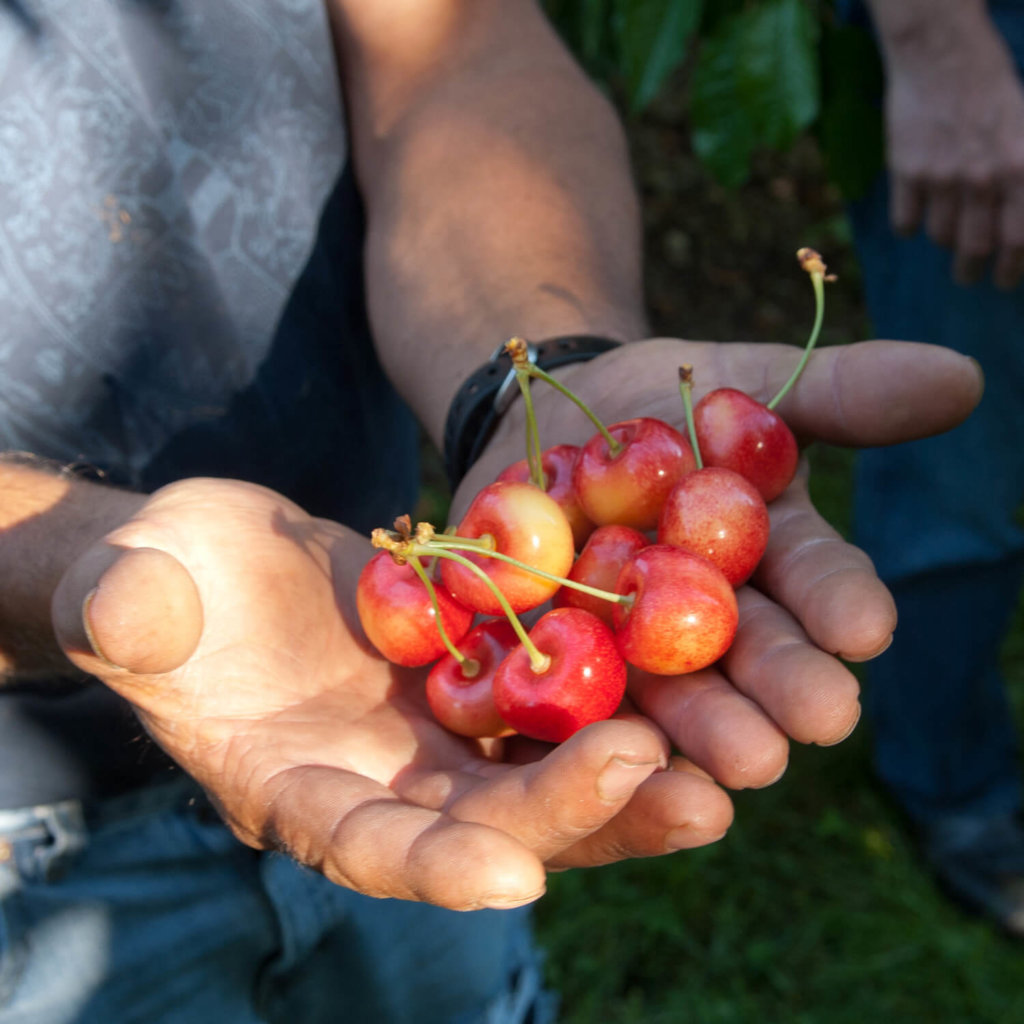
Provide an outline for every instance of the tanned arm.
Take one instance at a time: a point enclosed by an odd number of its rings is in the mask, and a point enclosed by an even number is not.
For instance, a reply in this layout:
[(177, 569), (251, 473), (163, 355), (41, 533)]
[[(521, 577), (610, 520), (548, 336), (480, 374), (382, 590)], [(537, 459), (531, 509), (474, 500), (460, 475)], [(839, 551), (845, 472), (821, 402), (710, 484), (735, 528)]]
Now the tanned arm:
[(513, 333), (536, 339), (571, 333), (593, 333), (630, 341), (647, 335), (642, 303), (640, 221), (623, 131), (610, 105), (574, 63), (532, 0), (377, 0), (331, 0), (332, 13), (359, 181), (368, 209), (368, 288), (374, 330), (387, 370), (433, 436), (440, 440), (444, 414), (459, 383)]

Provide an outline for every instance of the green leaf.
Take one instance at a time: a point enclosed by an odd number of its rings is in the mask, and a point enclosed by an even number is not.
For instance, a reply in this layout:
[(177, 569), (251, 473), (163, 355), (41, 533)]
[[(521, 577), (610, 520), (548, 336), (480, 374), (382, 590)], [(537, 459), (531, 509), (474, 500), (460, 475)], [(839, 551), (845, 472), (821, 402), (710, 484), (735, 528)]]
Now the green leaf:
[(816, 120), (820, 106), (818, 50), (819, 22), (805, 0), (763, 0), (722, 21), (704, 41), (699, 52), (692, 83), (691, 114), (695, 150), (722, 184), (737, 186), (748, 178), (751, 155), (759, 148), (786, 149)]
[(691, 38), (699, 23), (703, 9), (703, 0), (618, 0), (616, 22), (621, 64), (633, 110), (640, 110), (655, 98), (668, 78), (685, 60)]
[(858, 198), (867, 191), (884, 165), (884, 131), (882, 105), (884, 77), (879, 55), (870, 34), (864, 29), (854, 26), (841, 26), (826, 31), (823, 48), (823, 101), (818, 136), (829, 175), (848, 199)]

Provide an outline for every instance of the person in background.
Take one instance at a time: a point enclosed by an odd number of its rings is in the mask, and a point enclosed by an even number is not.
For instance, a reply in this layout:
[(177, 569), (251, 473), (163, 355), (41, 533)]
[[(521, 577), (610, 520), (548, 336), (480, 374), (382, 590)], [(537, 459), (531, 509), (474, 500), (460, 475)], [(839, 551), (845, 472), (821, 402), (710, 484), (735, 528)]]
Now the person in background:
[(977, 411), (964, 425), (940, 437), (861, 453), (856, 477), (854, 533), (895, 595), (901, 625), (891, 649), (869, 667), (866, 706), (874, 737), (876, 769), (920, 835), (923, 854), (943, 885), (960, 901), (1017, 936), (1024, 935), (1024, 841), (1018, 737), (1000, 665), (1001, 650), (1020, 593), (1024, 563), (1024, 530), (1018, 513), (1024, 496), (1024, 315), (1024, 3), (1007, 0), (867, 0), (886, 72), (887, 173), (870, 194), (852, 204), (851, 216), (873, 328), (881, 337), (914, 338), (950, 346), (978, 360), (985, 372), (985, 393)]
[[(553, 1015), (529, 928), (528, 905), (544, 893), (546, 872), (669, 853), (719, 840), (733, 819), (727, 789), (769, 785), (785, 770), (789, 739), (831, 745), (849, 734), (859, 715), (857, 682), (841, 660), (867, 660), (890, 643), (893, 602), (865, 556), (816, 517), (802, 474), (773, 507), (774, 533), (755, 584), (739, 593), (743, 625), (722, 664), (692, 677), (633, 680), (631, 714), (587, 728), (560, 746), (510, 742), (498, 750), (450, 736), (428, 716), (420, 672), (392, 667), (369, 647), (354, 612), (355, 579), (371, 553), (366, 532), (410, 510), (416, 494), (416, 417), (438, 445), (462, 384), (514, 333), (539, 341), (569, 337), (585, 356), (556, 371), (608, 420), (646, 413), (680, 421), (677, 368), (691, 362), (702, 390), (728, 383), (767, 398), (791, 373), (792, 348), (650, 338), (643, 306), (638, 207), (620, 123), (562, 46), (533, 0), (224, 0), (220, 1), (2, 0), (0, 25), (0, 541), (0, 1024), (318, 1021), (542, 1023)], [(973, 363), (929, 345), (869, 342), (817, 356), (783, 410), (798, 434), (850, 445), (886, 444), (947, 429), (970, 414), (981, 384)], [(455, 512), (523, 450), (520, 402), (506, 412), (454, 495)], [(579, 443), (589, 430), (577, 411), (552, 393), (536, 398), (543, 437)]]

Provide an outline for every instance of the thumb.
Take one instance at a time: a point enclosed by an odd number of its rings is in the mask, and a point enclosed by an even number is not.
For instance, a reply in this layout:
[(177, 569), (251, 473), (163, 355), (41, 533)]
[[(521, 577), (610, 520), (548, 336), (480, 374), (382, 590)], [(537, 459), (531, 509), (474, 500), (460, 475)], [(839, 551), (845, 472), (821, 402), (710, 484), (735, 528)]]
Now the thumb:
[(112, 666), (136, 674), (162, 674), (180, 667), (196, 649), (203, 629), (203, 609), (195, 582), (182, 564), (170, 554), (154, 548), (125, 548), (103, 543), (90, 549), (68, 570), (55, 591), (52, 606), (52, 618), (58, 642), (73, 663), (91, 674), (104, 675)]

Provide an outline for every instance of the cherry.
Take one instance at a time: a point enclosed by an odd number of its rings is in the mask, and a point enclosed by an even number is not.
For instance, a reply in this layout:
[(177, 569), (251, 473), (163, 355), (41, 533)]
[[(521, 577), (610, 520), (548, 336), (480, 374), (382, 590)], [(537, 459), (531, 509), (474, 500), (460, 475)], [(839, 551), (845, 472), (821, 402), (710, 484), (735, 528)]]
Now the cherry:
[(435, 718), (449, 730), (459, 735), (476, 738), (502, 736), (514, 732), (501, 717), (495, 707), (492, 689), (496, 668), (520, 642), (508, 619), (495, 618), (481, 621), (468, 632), (458, 645), (461, 661), (449, 652), (430, 670), (426, 683), (426, 696)]
[(709, 467), (697, 470), (683, 477), (670, 492), (662, 509), (657, 534), (658, 543), (678, 546), (706, 558), (720, 569), (732, 586), (737, 587), (746, 581), (757, 566), (767, 546), (770, 524), (766, 503), (754, 484), (736, 472), (722, 467)]
[(540, 618), (528, 636), (543, 657), (537, 666), (524, 646), (517, 647), (500, 665), (495, 676), (493, 691), (495, 704), (501, 717), (518, 732), (533, 738), (556, 743), (564, 740), (586, 725), (609, 718), (619, 708), (626, 689), (626, 667), (618, 651), (614, 634), (608, 626), (585, 610), (572, 607), (551, 610)]
[(798, 446), (792, 431), (778, 414), (744, 392), (734, 388), (719, 388), (705, 395), (694, 407), (694, 420), (698, 441), (705, 465), (728, 468), (747, 478), (758, 490), (766, 502), (772, 501), (789, 485), (795, 474), (799, 458)]
[(615, 605), (616, 638), (621, 655), (633, 666), (652, 673), (671, 675), (691, 672), (710, 665), (725, 653), (732, 641), (738, 625), (738, 606), (733, 588), (722, 572), (705, 558), (671, 545), (655, 544), (642, 549), (629, 560), (621, 572), (615, 589), (621, 594), (633, 596), (632, 604)]
[[(613, 592), (621, 569), (631, 556), (650, 543), (645, 534), (630, 527), (610, 524), (595, 529), (588, 539), (568, 575), (568, 579), (602, 590)], [(613, 602), (564, 586), (553, 596), (554, 607), (579, 607), (591, 612), (611, 627), (613, 623)]]
[[(545, 490), (560, 505), (568, 520), (573, 533), (574, 545), (577, 550), (581, 549), (596, 525), (586, 515), (580, 505), (573, 486), (573, 472), (580, 450), (579, 445), (559, 444), (545, 450), (542, 454), (541, 463), (545, 481)], [(525, 458), (509, 466), (498, 475), (497, 481), (530, 481), (530, 461)]]
[(822, 326), (824, 310), (824, 282), (836, 280), (829, 274), (821, 257), (815, 250), (804, 247), (797, 252), (798, 260), (811, 279), (815, 297), (815, 319), (803, 352), (791, 375), (771, 400), (764, 404), (735, 388), (720, 388), (704, 396), (693, 411), (698, 442), (706, 465), (729, 468), (746, 477), (757, 487), (766, 502), (772, 501), (789, 485), (795, 474), (799, 456), (796, 440), (788, 426), (774, 410), (799, 379), (817, 342)]
[[(486, 486), (475, 497), (458, 526), (453, 541), (462, 545), (462, 553), (486, 573), (503, 594), (515, 612), (527, 611), (550, 599), (571, 567), (575, 549), (570, 525), (558, 504), (552, 497), (532, 484), (508, 481), (497, 481)], [(501, 615), (504, 610), (496, 595), (478, 575), (465, 566), (448, 559), (442, 561), (441, 574), (443, 582), (456, 597), (469, 607), (488, 615)], [(509, 558), (558, 578), (554, 580), (544, 578), (522, 567), (508, 563), (502, 558)], [(466, 539), (479, 541), (477, 552), (464, 549)]]
[(661, 507), (668, 493), (682, 475), (694, 469), (696, 464), (691, 446), (684, 436), (664, 421), (649, 417), (640, 417), (615, 424), (607, 428), (607, 435), (615, 442), (612, 447), (604, 433), (595, 434), (581, 449), (573, 475), (573, 483), (581, 506), (590, 519), (599, 525), (615, 523), (641, 530), (652, 530), (656, 527)]
[[(398, 564), (387, 551), (378, 551), (365, 565), (358, 580), (356, 594), (358, 616), (368, 639), (383, 656), (393, 663), (407, 667), (426, 665), (447, 652), (437, 624), (435, 610), (427, 587), (410, 564)], [(458, 643), (468, 631), (475, 613), (441, 587), (434, 587), (444, 629), (452, 643)]]

